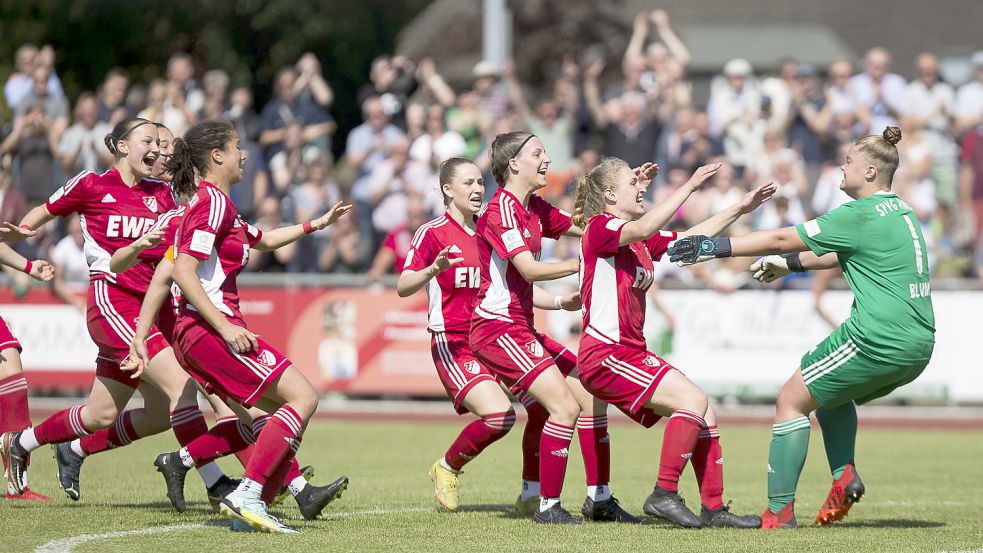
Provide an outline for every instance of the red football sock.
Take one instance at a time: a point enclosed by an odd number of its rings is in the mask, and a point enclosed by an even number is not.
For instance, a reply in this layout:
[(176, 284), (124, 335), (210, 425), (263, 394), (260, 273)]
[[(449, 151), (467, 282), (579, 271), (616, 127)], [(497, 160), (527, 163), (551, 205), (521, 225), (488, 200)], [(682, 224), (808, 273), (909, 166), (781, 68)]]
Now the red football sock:
[(82, 421), (81, 413), (86, 405), (77, 405), (73, 407), (57, 412), (34, 428), (34, 435), (40, 445), (61, 443), (89, 435), (90, 431), (86, 428)]
[(523, 462), (522, 469), (522, 479), (526, 481), (539, 482), (540, 478), (540, 467), (539, 456), (541, 440), (544, 426), (549, 416), (548, 411), (530, 395), (524, 393), (520, 399), (527, 412), (527, 421), (523, 432), (522, 445)]
[(206, 432), (185, 446), (189, 454), (194, 461), (196, 466), (201, 466), (218, 458), (243, 450), (255, 441), (251, 429), (242, 424), (235, 415), (217, 420), (215, 425)]
[(182, 408), (174, 411), (170, 414), (170, 420), (173, 431), (178, 442), (182, 446), (186, 446), (197, 438), (205, 434), (208, 430), (203, 413), (196, 405)]
[(113, 426), (98, 431), (80, 440), (81, 449), (86, 455), (90, 455), (118, 447), (126, 446), (133, 441), (142, 438), (136, 431), (132, 422), (133, 411), (128, 410), (119, 414)]
[(253, 453), (255, 449), (255, 444), (253, 444), (241, 450), (234, 453), (236, 457), (244, 468), (248, 466), (250, 460)]
[(31, 426), (28, 403), (28, 389), (26, 379), (21, 372), (0, 380), (0, 433), (11, 431), (19, 431)]
[(489, 415), (472, 422), (464, 428), (446, 452), (444, 457), (446, 464), (455, 470), (460, 470), (465, 464), (476, 456), (489, 445), (505, 436), (515, 423), (515, 412), (510, 407), (508, 411)]
[[(264, 485), (261, 498), (269, 507), (281, 490), (289, 484), (289, 477), (292, 467), (296, 467), (295, 450), (292, 449), (287, 451), (287, 455), (268, 478), (267, 483)], [(301, 442), (298, 437), (297, 442)]]
[(678, 491), (678, 483), (679, 477), (688, 460), (692, 457), (700, 431), (704, 426), (703, 418), (692, 412), (681, 409), (674, 412), (669, 418), (664, 434), (657, 485), (663, 489), (674, 492)]
[(718, 509), (723, 506), (722, 498), (723, 488), (723, 461), (717, 426), (704, 427), (699, 434), (697, 443), (693, 452), (692, 463), (701, 495), (702, 504), (709, 509)]
[(598, 416), (580, 416), (577, 420), (577, 426), (579, 441), (584, 463), (586, 475), (587, 486), (608, 485), (610, 477), (610, 447), (608, 431), (608, 420), (606, 415)]
[[(269, 420), (257, 438), (254, 451), (244, 472), (244, 477), (261, 484), (265, 484), (285, 459), (289, 459), (299, 447), (304, 428), (303, 419), (290, 407), (284, 404)], [(276, 481), (278, 486), (282, 482), (282, 478)]]
[(540, 497), (550, 499), (559, 498), (562, 489), (568, 457), (568, 450), (574, 431), (573, 427), (560, 424), (551, 421), (547, 421), (544, 427), (540, 447)]

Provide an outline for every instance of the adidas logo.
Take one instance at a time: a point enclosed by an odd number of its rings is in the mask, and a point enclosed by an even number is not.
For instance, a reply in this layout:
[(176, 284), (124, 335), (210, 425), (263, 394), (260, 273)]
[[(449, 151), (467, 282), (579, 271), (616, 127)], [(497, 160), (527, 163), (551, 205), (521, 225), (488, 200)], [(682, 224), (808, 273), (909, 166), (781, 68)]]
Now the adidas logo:
[(722, 457), (721, 456), (715, 463), (719, 465), (723, 465), (724, 463), (724, 461)]
[(449, 253), (462, 253), (462, 251), (456, 244), (452, 244), (449, 250)]
[(558, 450), (554, 450), (550, 451), (551, 455), (563, 458), (567, 458), (568, 456), (568, 450), (567, 448), (563, 448)]
[(531, 238), (531, 235), (528, 229), (524, 229), (523, 234), (524, 237), (527, 238)]
[(600, 443), (609, 443), (610, 441), (610, 436), (608, 435), (606, 435), (600, 439), (599, 442)]
[(689, 460), (690, 459), (691, 459), (693, 454), (691, 452), (689, 453), (684, 453), (680, 455), (681, 458)]
[(114, 197), (110, 194), (108, 193), (102, 198), (101, 203), (115, 203), (116, 201)]
[(770, 474), (774, 474), (777, 472), (771, 467), (770, 462), (767, 466), (767, 473)]

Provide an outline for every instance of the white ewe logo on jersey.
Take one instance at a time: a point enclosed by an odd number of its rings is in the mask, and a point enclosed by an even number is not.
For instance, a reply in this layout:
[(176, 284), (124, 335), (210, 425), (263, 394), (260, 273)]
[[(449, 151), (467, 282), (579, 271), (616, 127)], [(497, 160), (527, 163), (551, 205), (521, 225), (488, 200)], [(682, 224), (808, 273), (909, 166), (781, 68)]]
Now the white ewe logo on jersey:
[(633, 288), (646, 290), (651, 286), (654, 281), (654, 271), (650, 271), (640, 266), (636, 266), (636, 276), (633, 284)]
[(479, 267), (457, 267), (455, 269), (454, 288), (479, 288), (480, 276)]
[(263, 349), (259, 354), (256, 359), (262, 364), (266, 366), (271, 367), (275, 364), (276, 360), (275, 355), (271, 351)]
[(469, 373), (475, 375), (479, 374), (479, 366), (478, 362), (474, 360), (469, 360), (464, 365), (464, 369)]
[(155, 221), (151, 219), (143, 217), (134, 217), (122, 215), (110, 215), (107, 222), (106, 236), (112, 238), (119, 237), (135, 239), (140, 237), (144, 234), (154, 225)]
[(644, 364), (650, 367), (657, 367), (661, 365), (660, 361), (655, 357), (653, 356), (649, 356), (644, 359)]
[(158, 205), (157, 198), (152, 196), (143, 197), (143, 202), (151, 211), (156, 213), (158, 210)]
[(536, 339), (527, 343), (525, 347), (528, 352), (535, 357), (542, 357), (544, 352), (543, 347)]

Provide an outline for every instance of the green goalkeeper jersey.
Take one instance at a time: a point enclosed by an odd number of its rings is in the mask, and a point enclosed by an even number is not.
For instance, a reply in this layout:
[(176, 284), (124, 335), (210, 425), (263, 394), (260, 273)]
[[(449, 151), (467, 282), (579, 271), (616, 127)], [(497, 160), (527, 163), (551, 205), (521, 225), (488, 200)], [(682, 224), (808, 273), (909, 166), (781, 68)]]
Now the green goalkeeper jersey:
[(873, 359), (890, 363), (916, 362), (929, 359), (934, 345), (934, 320), (926, 245), (919, 222), (910, 205), (891, 193), (878, 193), (868, 197), (849, 202), (811, 221), (799, 225), (795, 228), (807, 246), (817, 255), (835, 252), (846, 279), (855, 296), (850, 317), (842, 324), (863, 352)]

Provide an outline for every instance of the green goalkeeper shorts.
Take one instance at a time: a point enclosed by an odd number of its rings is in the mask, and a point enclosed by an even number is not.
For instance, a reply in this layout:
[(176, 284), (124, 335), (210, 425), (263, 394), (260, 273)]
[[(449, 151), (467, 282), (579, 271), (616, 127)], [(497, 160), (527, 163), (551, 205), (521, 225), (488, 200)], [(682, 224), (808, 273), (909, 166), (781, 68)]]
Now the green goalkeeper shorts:
[(802, 357), (800, 365), (803, 378), (812, 396), (824, 407), (833, 408), (851, 401), (862, 404), (887, 395), (897, 388), (911, 382), (920, 375), (928, 364), (928, 360), (907, 364), (893, 364), (875, 360), (864, 354), (842, 325), (815, 348)]

